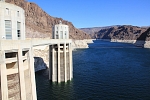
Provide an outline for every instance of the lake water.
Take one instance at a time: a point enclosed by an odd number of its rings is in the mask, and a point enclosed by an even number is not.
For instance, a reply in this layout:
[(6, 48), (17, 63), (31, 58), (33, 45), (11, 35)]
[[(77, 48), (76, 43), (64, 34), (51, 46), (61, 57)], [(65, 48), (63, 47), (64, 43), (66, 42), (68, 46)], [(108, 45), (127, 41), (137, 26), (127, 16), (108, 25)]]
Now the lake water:
[(41, 71), (36, 73), (36, 78), (37, 94), (38, 100), (121, 100), (150, 100), (150, 49), (138, 48), (131, 44), (121, 43), (114, 43), (103, 41), (94, 41), (94, 43), (89, 45), (90, 48), (73, 51), (73, 80), (66, 83), (56, 84), (58, 83), (53, 83), (48, 80), (48, 70)]

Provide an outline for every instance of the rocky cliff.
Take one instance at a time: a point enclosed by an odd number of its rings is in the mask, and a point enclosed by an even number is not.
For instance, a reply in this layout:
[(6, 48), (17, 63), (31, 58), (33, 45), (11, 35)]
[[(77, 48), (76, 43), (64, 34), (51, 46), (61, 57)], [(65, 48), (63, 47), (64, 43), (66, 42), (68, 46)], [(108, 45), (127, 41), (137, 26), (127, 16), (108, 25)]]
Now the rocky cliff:
[(145, 27), (140, 27), (128, 25), (124, 25), (120, 26), (114, 26), (107, 28), (101, 29), (100, 31), (93, 33), (92, 38), (103, 39), (111, 39), (126, 40), (135, 40), (140, 37), (142, 33), (146, 31), (147, 28)]
[(75, 39), (89, 39), (90, 37), (91, 36), (82, 31), (74, 27), (72, 23), (68, 21), (64, 20), (61, 18), (59, 18), (53, 17), (49, 15), (44, 11), (37, 5), (34, 3), (28, 2), (25, 0), (4, 0), (8, 3), (11, 3), (21, 7), (25, 10), (25, 14), (26, 20), (25, 18), (26, 24), (26, 37), (29, 38), (45, 38), (50, 37), (51, 39), (52, 35), (52, 26), (59, 23), (60, 19), (64, 25), (65, 24), (69, 26), (70, 36), (70, 38)]
[(150, 26), (146, 31), (139, 36), (140, 37), (136, 39), (139, 40), (150, 41)]

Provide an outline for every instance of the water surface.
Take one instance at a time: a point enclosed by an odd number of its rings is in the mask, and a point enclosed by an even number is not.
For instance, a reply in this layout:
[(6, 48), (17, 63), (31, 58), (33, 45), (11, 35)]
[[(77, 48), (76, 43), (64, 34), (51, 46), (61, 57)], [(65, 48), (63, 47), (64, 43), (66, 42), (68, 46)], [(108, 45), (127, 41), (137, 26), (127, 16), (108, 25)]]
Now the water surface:
[(131, 44), (121, 43), (114, 43), (103, 41), (95, 41), (94, 43), (89, 45), (91, 47), (87, 49), (81, 49), (74, 51), (73, 52), (73, 80), (66, 83), (56, 84), (58, 83), (51, 83), (48, 79), (48, 70), (41, 71), (36, 73), (36, 78), (37, 92), (38, 100), (121, 100), (150, 100), (150, 49), (138, 48)]

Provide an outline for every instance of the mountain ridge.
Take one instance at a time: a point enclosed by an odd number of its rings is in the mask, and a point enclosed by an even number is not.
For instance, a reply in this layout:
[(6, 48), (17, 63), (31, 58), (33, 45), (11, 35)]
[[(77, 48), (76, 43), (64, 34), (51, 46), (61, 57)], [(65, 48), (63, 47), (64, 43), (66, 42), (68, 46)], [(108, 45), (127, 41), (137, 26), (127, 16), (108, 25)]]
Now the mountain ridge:
[(82, 28), (80, 29), (88, 33), (88, 35), (89, 33), (91, 37), (95, 39), (112, 39), (127, 40), (135, 40), (139, 38), (148, 28), (148, 25), (147, 27), (143, 27), (128, 25), (112, 25), (114, 26), (99, 27), (97, 27), (97, 31), (95, 28)]

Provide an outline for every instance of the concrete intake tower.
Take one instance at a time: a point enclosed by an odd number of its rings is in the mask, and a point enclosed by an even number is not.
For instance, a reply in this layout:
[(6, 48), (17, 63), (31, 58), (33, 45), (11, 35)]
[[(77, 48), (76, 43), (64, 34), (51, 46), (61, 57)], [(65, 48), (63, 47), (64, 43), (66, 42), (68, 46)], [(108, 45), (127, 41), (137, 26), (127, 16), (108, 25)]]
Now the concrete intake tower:
[[(50, 73), (49, 79), (53, 81), (54, 82), (60, 82), (64, 81), (67, 82), (67, 80), (71, 80), (73, 78), (73, 74), (71, 73), (73, 73), (72, 62), (72, 48), (71, 43), (67, 43), (64, 41), (63, 43), (59, 43), (55, 45), (51, 45), (49, 49), (50, 51), (50, 56), (49, 56), (51, 60), (50, 65), (49, 71)], [(68, 25), (63, 25), (61, 21), (60, 20), (59, 24), (54, 26), (53, 29), (53, 39), (69, 39), (69, 30)]]
[(72, 54), (72, 47), (71, 45), (72, 41), (69, 37), (69, 28), (67, 25), (63, 25), (61, 20), (59, 24), (54, 26), (52, 31), (53, 35), (53, 39), (43, 39), (39, 38), (33, 39), (34, 38), (28, 39), (25, 38), (25, 13), (23, 9), (22, 8), (12, 4), (6, 3), (5, 4), (5, 0), (0, 0), (0, 100), (37, 100), (36, 89), (35, 75), (34, 64), (34, 59), (33, 55), (34, 47), (41, 46), (49, 46), (49, 79), (53, 82), (67, 82), (67, 81), (72, 79), (73, 77)]

